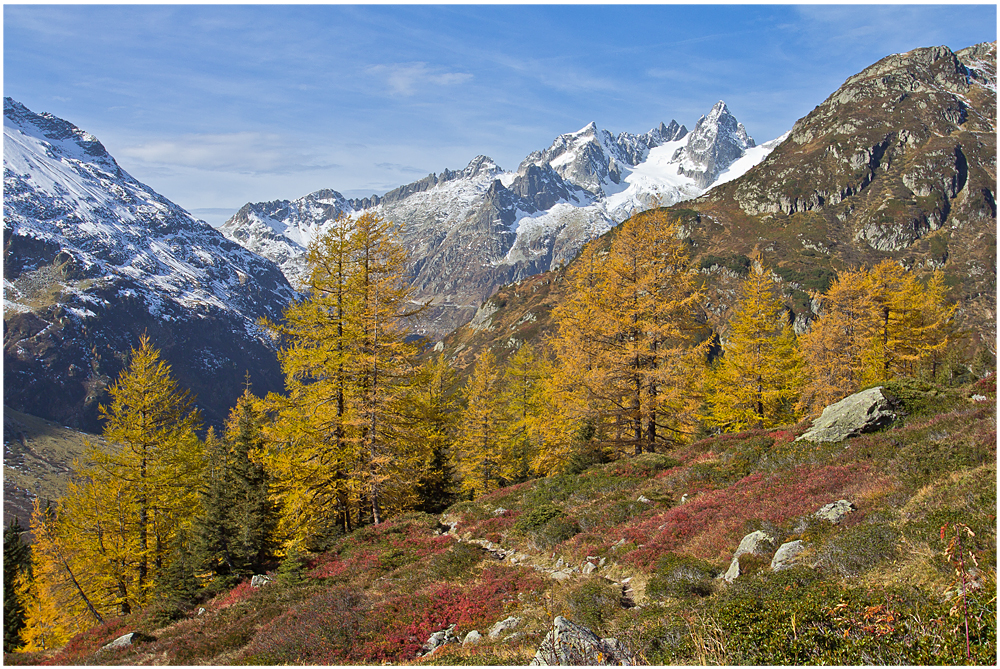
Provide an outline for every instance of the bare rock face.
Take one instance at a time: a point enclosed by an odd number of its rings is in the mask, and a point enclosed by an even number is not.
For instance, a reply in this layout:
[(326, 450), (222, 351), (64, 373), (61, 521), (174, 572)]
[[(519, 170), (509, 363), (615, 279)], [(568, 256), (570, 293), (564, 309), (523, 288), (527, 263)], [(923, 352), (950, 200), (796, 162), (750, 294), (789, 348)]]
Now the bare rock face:
[(677, 156), (681, 161), (680, 174), (693, 178), (699, 187), (706, 188), (717, 178), (722, 171), (745, 154), (746, 150), (755, 146), (755, 142), (747, 133), (743, 125), (733, 116), (724, 102), (719, 101), (707, 115), (700, 118), (694, 130), (690, 135), (686, 146), (678, 150)]
[(879, 386), (855, 394), (825, 408), (821, 416), (814, 421), (812, 427), (799, 437), (795, 441), (835, 442), (864, 433), (878, 430), (891, 424), (897, 417), (898, 403), (895, 399), (885, 393), (883, 388)]
[(622, 644), (615, 639), (602, 639), (585, 627), (573, 623), (561, 616), (554, 618), (552, 629), (546, 636), (534, 657), (529, 664), (533, 666), (575, 666), (588, 665), (611, 666), (631, 666), (627, 651)]

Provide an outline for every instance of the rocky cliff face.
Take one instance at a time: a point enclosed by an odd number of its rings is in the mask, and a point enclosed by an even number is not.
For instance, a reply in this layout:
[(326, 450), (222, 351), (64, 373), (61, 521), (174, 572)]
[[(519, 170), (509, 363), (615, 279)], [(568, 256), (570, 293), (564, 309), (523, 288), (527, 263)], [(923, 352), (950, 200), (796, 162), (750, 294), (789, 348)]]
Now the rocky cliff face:
[(105, 389), (127, 363), (128, 353), (146, 331), (172, 367), (182, 386), (192, 389), (207, 420), (220, 425), (241, 390), (248, 370), (257, 392), (281, 389), (281, 376), (272, 344), (255, 325), (260, 317), (278, 318), (294, 292), (273, 262), (247, 251), (125, 173), (95, 137), (52, 115), (35, 113), (7, 97), (4, 104), (4, 400), (15, 409), (90, 431), (99, 431), (97, 404), (108, 401)]
[[(221, 228), (228, 237), (277, 262), (294, 285), (304, 280), (306, 270), (302, 255), (310, 239), (338, 214), (357, 215), (369, 208), (403, 225), (403, 241), (413, 253), (411, 272), (416, 301), (432, 304), (415, 329), (435, 339), (468, 321), (481, 303), (500, 286), (564, 264), (574, 257), (585, 242), (605, 232), (636, 211), (658, 205), (668, 205), (697, 196), (736, 160), (755, 144), (721, 101), (700, 121), (694, 134), (674, 120), (640, 135), (625, 133), (614, 135), (592, 123), (577, 132), (558, 136), (548, 148), (530, 153), (514, 172), (506, 172), (486, 156), (475, 157), (465, 169), (434, 174), (378, 197), (348, 201), (334, 191), (320, 191), (294, 201), (248, 204)], [(755, 154), (759, 162), (768, 149)]]

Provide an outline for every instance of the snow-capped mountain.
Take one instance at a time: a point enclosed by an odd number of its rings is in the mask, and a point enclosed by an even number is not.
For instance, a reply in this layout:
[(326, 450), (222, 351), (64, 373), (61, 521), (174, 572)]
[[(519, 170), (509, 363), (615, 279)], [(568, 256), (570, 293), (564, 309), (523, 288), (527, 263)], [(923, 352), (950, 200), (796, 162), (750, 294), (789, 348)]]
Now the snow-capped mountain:
[(5, 402), (20, 410), (81, 427), (96, 428), (96, 406), (109, 379), (115, 377), (141, 333), (147, 330), (184, 385), (194, 389), (209, 420), (222, 418), (237, 395), (245, 369), (260, 377), (260, 391), (281, 386), (272, 345), (255, 324), (262, 317), (277, 318), (295, 293), (274, 263), (243, 248), (127, 174), (94, 136), (51, 114), (37, 114), (8, 97), (4, 102), (4, 246)]
[(544, 271), (572, 259), (585, 243), (637, 212), (655, 206), (667, 206), (701, 195), (739, 163), (740, 174), (762, 160), (776, 142), (758, 147), (722, 101), (698, 121), (692, 133), (674, 120), (640, 135), (620, 133), (616, 136), (592, 123), (576, 132), (559, 135), (548, 148), (530, 153), (514, 171), (504, 171), (486, 156), (477, 156), (464, 170), (432, 175), (379, 197), (348, 200), (335, 191), (323, 190), (292, 201), (247, 204), (220, 228), (227, 237), (276, 262), (295, 286), (305, 279), (304, 251), (311, 239), (339, 214), (356, 215), (371, 209), (403, 225), (403, 240), (413, 254), (412, 276), (417, 299), (433, 303), (417, 330), (436, 337), (469, 320), (479, 304), (501, 285)]

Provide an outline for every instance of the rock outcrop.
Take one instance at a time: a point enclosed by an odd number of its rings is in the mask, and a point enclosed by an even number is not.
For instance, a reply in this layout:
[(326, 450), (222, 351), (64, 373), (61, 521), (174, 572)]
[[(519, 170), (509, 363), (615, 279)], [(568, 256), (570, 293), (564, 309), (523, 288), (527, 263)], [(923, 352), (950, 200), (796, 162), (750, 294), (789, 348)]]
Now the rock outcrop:
[(847, 500), (839, 500), (826, 505), (813, 514), (814, 517), (821, 520), (825, 520), (833, 524), (838, 524), (848, 514), (856, 510), (855, 505)]
[(533, 666), (575, 666), (588, 665), (611, 666), (629, 666), (633, 664), (625, 647), (615, 639), (602, 639), (585, 627), (575, 624), (561, 616), (554, 618), (553, 626), (543, 641), (536, 654), (529, 664)]
[(779, 571), (789, 568), (797, 563), (800, 555), (806, 550), (806, 546), (802, 540), (796, 540), (791, 542), (787, 542), (781, 545), (775, 553), (771, 562), (771, 567), (772, 571)]

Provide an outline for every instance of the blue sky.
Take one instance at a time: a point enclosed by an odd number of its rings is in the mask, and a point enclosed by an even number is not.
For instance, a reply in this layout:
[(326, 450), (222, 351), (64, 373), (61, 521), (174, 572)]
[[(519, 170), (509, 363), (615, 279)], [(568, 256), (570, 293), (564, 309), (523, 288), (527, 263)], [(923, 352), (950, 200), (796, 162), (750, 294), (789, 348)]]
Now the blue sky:
[(922, 46), (947, 45), (955, 50), (997, 37), (996, 5), (490, 5), (297, 5), (8, 5), (4, 6), (4, 93), (36, 111), (49, 111), (96, 135), (129, 173), (195, 214), (217, 225), (246, 202), (296, 198), (321, 188), (334, 188), (349, 197), (380, 193), (445, 168), (460, 169), (481, 152), (511, 170), (532, 150), (546, 148), (558, 134), (574, 131), (592, 121), (613, 132), (643, 132), (672, 118), (690, 128), (721, 98), (759, 143), (779, 136), (833, 92), (846, 78), (887, 55)]

